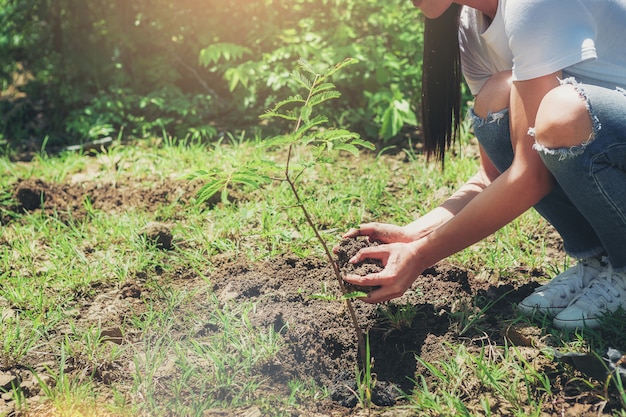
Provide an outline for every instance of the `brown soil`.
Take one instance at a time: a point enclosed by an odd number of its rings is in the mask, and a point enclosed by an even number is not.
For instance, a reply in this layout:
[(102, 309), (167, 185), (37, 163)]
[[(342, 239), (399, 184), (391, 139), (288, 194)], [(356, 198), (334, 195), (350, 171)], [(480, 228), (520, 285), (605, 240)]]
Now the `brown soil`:
[[(528, 350), (527, 356), (541, 369), (551, 372), (555, 401), (544, 404), (544, 416), (579, 415), (601, 415), (601, 396), (572, 395), (561, 379), (576, 375), (543, 358), (539, 351), (546, 343), (538, 327), (511, 324), (517, 315), (514, 306), (537, 286), (537, 279), (544, 278), (543, 271), (520, 271), (512, 276), (500, 276), (496, 283), (484, 274), (477, 275), (461, 266), (443, 262), (423, 273), (403, 297), (380, 308), (357, 301), (354, 304), (362, 329), (368, 331), (377, 382), (373, 398), (378, 412), (399, 401), (398, 389), (409, 394), (421, 376), (429, 384), (437, 381), (415, 357), (434, 364), (451, 354), (446, 344), (464, 343), (471, 351), (493, 344), (504, 345), (505, 339)], [(255, 326), (273, 326), (287, 342), (273, 362), (265, 364), (257, 372), (269, 378), (268, 391), (288, 393), (287, 384), (292, 379), (313, 380), (330, 388), (330, 398), (305, 406), (300, 415), (344, 416), (361, 415), (353, 394), (355, 369), (359, 364), (355, 338), (344, 302), (315, 299), (310, 296), (322, 292), (322, 282), (333, 296), (340, 296), (332, 270), (324, 260), (309, 257), (303, 259), (288, 253), (256, 264), (223, 255), (211, 260), (216, 267), (207, 273), (212, 290), (223, 304), (255, 301), (256, 307), (252, 319)], [(38, 180), (26, 180), (16, 184), (14, 212), (29, 212), (40, 210), (80, 218), (87, 215), (86, 199), (97, 209), (111, 212), (137, 207), (155, 206), (177, 202), (184, 205), (194, 197), (196, 188), (186, 183), (164, 182), (148, 187), (126, 180), (111, 184), (97, 183), (53, 184)], [(77, 295), (76, 325), (88, 326), (96, 322), (106, 323), (105, 336), (114, 344), (128, 344), (140, 338), (139, 334), (121, 334), (125, 318), (140, 313), (145, 306), (141, 301), (143, 297), (153, 297), (146, 281), (166, 281), (172, 285), (190, 288), (205, 288), (208, 281), (192, 270), (181, 269), (169, 274), (156, 267), (153, 275), (135, 274), (124, 284), (98, 286), (95, 297)], [(50, 359), (43, 346), (38, 349), (43, 355), (27, 358), (28, 362), (12, 366), (1, 373), (21, 383), (28, 398), (42, 395), (30, 369), (42, 371)], [(128, 381), (127, 369), (119, 363), (109, 363), (92, 370), (99, 390), (106, 393), (111, 386), (124, 386)], [(167, 224), (151, 224), (144, 232), (146, 239), (154, 241), (164, 250), (173, 250), (171, 232)], [(353, 268), (346, 261), (365, 241), (344, 241), (339, 248), (338, 260), (342, 268)], [(394, 323), (381, 309), (398, 312), (407, 305), (413, 306), (415, 314), (403, 323)], [(474, 327), (463, 333), (461, 317), (475, 313), (493, 302)], [(480, 397), (489, 393), (469, 392), (468, 407), (480, 408)], [(205, 291), (189, 304), (190, 311), (204, 309), (201, 298), (207, 296)], [(357, 265), (356, 273), (371, 272), (381, 265)], [(73, 369), (77, 372), (84, 372), (85, 363), (76, 357)], [(0, 411), (11, 408), (11, 398), (2, 396)], [(215, 332), (213, 328), (202, 326), (196, 330), (200, 335)], [(499, 409), (495, 396), (489, 399), (493, 411)], [(205, 415), (229, 415), (216, 410)], [(179, 329), (181, 336), (189, 334), (190, 329)], [(60, 327), (60, 335), (69, 330)], [(160, 389), (167, 395), (167, 385)], [(167, 383), (167, 374), (160, 379)], [(14, 221), (5, 215), (4, 221)]]

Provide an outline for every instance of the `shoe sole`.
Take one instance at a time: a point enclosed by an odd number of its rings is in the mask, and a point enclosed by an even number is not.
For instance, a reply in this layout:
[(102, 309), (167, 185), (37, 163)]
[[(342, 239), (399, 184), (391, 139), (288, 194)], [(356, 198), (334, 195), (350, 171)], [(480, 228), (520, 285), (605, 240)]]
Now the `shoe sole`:
[(525, 305), (520, 303), (518, 306), (518, 310), (524, 315), (531, 318), (539, 315), (548, 317), (552, 319), (558, 315), (561, 311), (565, 310), (565, 307), (561, 308), (542, 308), (535, 305), (531, 306)]
[(555, 328), (563, 330), (574, 330), (586, 328), (587, 329), (591, 329), (599, 327), (600, 324), (598, 320), (591, 318), (592, 319), (580, 320), (561, 320), (553, 319), (553, 324)]

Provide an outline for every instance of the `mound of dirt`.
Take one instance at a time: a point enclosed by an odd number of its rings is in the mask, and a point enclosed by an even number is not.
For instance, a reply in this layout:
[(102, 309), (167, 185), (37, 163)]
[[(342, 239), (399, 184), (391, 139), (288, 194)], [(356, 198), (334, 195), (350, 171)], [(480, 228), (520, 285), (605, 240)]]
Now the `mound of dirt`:
[[(56, 215), (63, 219), (71, 217), (75, 219), (82, 219), (87, 215), (89, 210), (100, 210), (105, 212), (114, 213), (136, 207), (154, 207), (178, 202), (182, 204), (188, 203), (196, 194), (200, 184), (184, 181), (155, 181), (145, 185), (129, 179), (121, 178), (114, 182), (90, 181), (73, 182), (61, 184), (48, 182), (38, 179), (29, 179), (21, 180), (15, 184), (15, 190), (13, 194), (14, 205), (11, 209), (18, 213), (28, 213), (39, 210), (51, 215)], [(210, 205), (217, 203), (217, 198), (206, 203)]]
[[(359, 361), (356, 339), (344, 303), (339, 301), (324, 301), (312, 296), (319, 293), (323, 287), (339, 296), (339, 290), (331, 267), (321, 260), (310, 258), (303, 259), (286, 255), (258, 264), (245, 266), (237, 262), (223, 264), (211, 277), (213, 289), (224, 302), (232, 301), (237, 302), (251, 301), (256, 303), (255, 324), (259, 326), (271, 326), (281, 331), (287, 343), (274, 364), (265, 371), (275, 384), (283, 384), (293, 378), (304, 379), (313, 377), (317, 383), (331, 388), (333, 402), (351, 408), (356, 404), (354, 380)], [(471, 305), (476, 298), (495, 303), (485, 316), (483, 331), (495, 340), (502, 339), (502, 316), (513, 316), (513, 305), (532, 291), (534, 285), (507, 284), (494, 286), (476, 279), (472, 273), (447, 263), (443, 263), (425, 272), (401, 299), (380, 307), (356, 301), (354, 305), (363, 331), (368, 333), (378, 388), (372, 400), (379, 405), (388, 405), (395, 402), (399, 396), (399, 390), (411, 392), (417, 375), (428, 375), (428, 371), (419, 365), (416, 355), (427, 361), (436, 361), (441, 358), (441, 346), (458, 339), (458, 330), (451, 321), (452, 314), (462, 306)], [(410, 306), (414, 314), (403, 323), (396, 323), (389, 318), (406, 306)], [(363, 241), (342, 244), (342, 247), (362, 247)], [(476, 336), (470, 332), (465, 337)]]

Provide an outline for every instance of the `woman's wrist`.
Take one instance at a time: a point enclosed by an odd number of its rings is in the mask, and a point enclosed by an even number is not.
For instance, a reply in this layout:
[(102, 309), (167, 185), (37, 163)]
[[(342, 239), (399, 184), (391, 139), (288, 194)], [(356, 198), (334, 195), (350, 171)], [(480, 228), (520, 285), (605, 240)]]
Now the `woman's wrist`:
[(438, 207), (415, 221), (403, 227), (404, 233), (407, 237), (407, 242), (419, 240), (427, 236), (454, 216), (446, 209)]

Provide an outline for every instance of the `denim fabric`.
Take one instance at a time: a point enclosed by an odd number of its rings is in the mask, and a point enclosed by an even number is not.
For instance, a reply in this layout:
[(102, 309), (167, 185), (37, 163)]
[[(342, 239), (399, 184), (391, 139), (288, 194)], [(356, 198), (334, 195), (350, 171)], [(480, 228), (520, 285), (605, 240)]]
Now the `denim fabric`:
[[(626, 272), (626, 92), (621, 88), (610, 89), (593, 85), (578, 83), (572, 79), (568, 79), (563, 82), (573, 84), (585, 102), (593, 123), (593, 131), (589, 140), (580, 146), (570, 149), (547, 149), (539, 145), (537, 148), (543, 161), (579, 212), (588, 220), (606, 252), (613, 269), (618, 272)], [(539, 143), (542, 138), (536, 138)]]
[[(565, 251), (571, 256), (577, 258), (584, 258), (602, 254), (606, 251), (593, 227), (567, 196), (562, 188), (557, 183), (552, 191), (533, 207), (547, 220), (551, 223), (560, 234), (563, 239)], [(510, 135), (508, 109), (497, 113), (489, 114), (486, 120), (478, 117), (471, 108), (470, 115), (473, 125), (475, 135), (493, 164), (501, 172), (505, 171), (511, 164), (514, 156)]]

